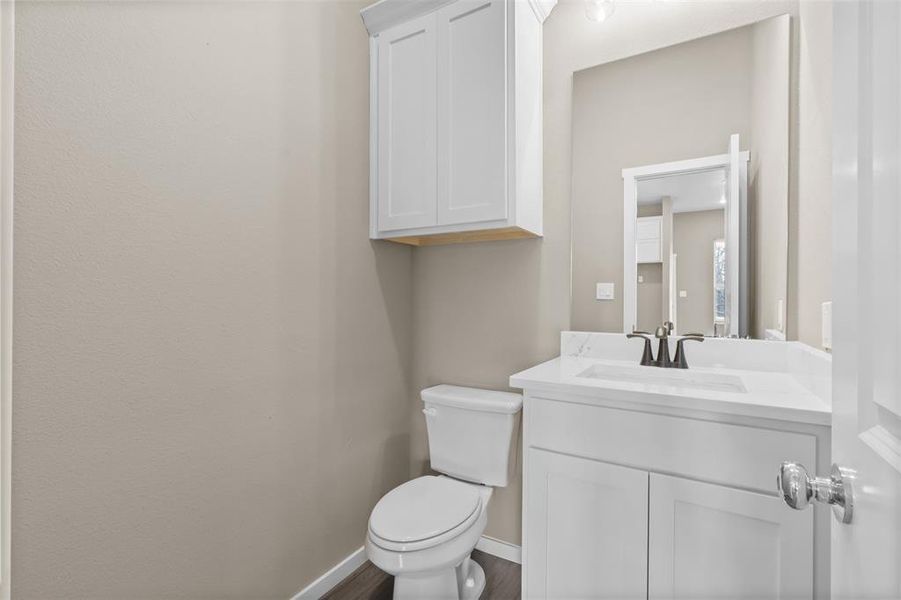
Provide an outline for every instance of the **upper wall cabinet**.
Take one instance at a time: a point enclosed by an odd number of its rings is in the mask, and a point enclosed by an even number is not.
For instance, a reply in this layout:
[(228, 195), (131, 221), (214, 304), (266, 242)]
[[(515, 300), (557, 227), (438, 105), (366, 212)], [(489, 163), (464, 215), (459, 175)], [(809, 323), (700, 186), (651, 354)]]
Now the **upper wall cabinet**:
[(370, 36), (371, 100), (370, 237), (418, 245), (533, 237), (542, 235), (542, 194), (541, 25), (557, 0), (383, 0), (361, 11)]

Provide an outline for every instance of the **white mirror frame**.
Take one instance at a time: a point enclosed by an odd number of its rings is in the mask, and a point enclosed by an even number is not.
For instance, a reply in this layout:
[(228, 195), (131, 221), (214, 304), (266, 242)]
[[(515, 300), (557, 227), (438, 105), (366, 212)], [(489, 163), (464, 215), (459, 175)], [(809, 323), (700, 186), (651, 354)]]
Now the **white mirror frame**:
[[(624, 210), (623, 235), (623, 332), (628, 333), (634, 330), (637, 322), (637, 287), (636, 232), (638, 181), (672, 175), (721, 168), (729, 169), (731, 156), (727, 153), (713, 156), (622, 169)], [(743, 151), (739, 153), (740, 168), (740, 211), (728, 211), (730, 221), (728, 232), (739, 232), (736, 240), (739, 252), (730, 252), (727, 259), (728, 265), (727, 273), (739, 273), (740, 277), (731, 277), (727, 283), (729, 302), (728, 336), (747, 336), (748, 313), (747, 212), (746, 200), (747, 180), (747, 168), (750, 157), (749, 151)]]

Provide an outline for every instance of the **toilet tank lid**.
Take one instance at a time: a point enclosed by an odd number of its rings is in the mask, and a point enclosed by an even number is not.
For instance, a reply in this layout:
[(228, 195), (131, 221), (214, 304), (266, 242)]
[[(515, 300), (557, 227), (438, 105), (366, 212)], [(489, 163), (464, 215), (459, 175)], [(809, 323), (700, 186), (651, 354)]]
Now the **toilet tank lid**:
[(423, 402), (466, 409), (507, 414), (515, 414), (522, 408), (522, 398), (521, 394), (442, 384), (422, 390), (421, 394)]

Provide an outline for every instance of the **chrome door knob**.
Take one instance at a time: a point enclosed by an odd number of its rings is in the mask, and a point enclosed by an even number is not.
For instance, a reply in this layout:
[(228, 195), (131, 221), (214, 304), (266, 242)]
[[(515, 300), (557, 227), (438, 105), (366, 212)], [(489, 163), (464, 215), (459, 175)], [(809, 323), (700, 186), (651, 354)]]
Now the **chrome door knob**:
[(785, 462), (781, 465), (777, 482), (777, 487), (783, 502), (791, 508), (797, 510), (804, 510), (814, 501), (831, 505), (835, 516), (841, 523), (851, 523), (853, 508), (853, 493), (850, 481), (850, 473), (837, 465), (833, 464), (830, 477), (826, 478), (820, 477), (811, 478), (803, 465), (791, 462)]

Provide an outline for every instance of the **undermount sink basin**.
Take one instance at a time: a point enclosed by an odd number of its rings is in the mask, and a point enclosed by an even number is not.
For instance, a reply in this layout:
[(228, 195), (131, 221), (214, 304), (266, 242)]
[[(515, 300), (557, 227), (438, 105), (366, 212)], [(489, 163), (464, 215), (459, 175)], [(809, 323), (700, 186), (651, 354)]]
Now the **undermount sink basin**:
[(732, 375), (700, 372), (694, 372), (690, 370), (672, 369), (666, 369), (654, 367), (630, 367), (599, 364), (595, 364), (576, 375), (577, 377), (651, 385), (660, 385), (688, 389), (716, 391), (736, 393), (748, 393), (740, 377)]

